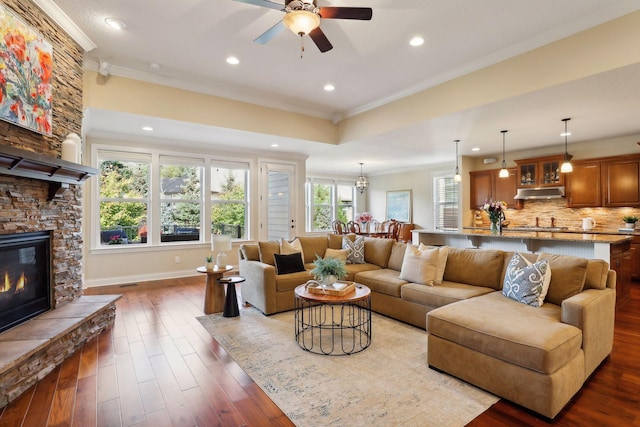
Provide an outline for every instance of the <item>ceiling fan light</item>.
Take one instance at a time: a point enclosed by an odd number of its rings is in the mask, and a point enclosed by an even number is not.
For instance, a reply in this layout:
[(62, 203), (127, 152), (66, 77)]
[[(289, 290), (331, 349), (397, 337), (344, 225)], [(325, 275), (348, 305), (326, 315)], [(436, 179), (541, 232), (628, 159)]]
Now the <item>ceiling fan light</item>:
[(286, 14), (283, 19), (283, 23), (296, 35), (307, 35), (320, 25), (320, 17), (316, 14), (312, 12), (303, 10), (295, 10)]

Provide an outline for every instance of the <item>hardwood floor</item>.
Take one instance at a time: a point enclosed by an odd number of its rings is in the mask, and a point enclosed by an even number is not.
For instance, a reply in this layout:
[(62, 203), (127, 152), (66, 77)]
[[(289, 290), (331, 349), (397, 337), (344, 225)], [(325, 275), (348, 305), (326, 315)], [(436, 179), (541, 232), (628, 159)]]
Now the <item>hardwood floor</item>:
[[(195, 318), (203, 314), (204, 277), (187, 278), (118, 288), (114, 293), (124, 293), (117, 305), (117, 316), (115, 326), (90, 342), (42, 380), (0, 411), (0, 426), (76, 426), (80, 427), (103, 426), (290, 426), (294, 425), (201, 326)], [(471, 422), (470, 426), (542, 426), (551, 424), (559, 426), (640, 426), (640, 284), (632, 287), (631, 301), (617, 312), (614, 351), (570, 404), (551, 423), (509, 402), (501, 401)]]

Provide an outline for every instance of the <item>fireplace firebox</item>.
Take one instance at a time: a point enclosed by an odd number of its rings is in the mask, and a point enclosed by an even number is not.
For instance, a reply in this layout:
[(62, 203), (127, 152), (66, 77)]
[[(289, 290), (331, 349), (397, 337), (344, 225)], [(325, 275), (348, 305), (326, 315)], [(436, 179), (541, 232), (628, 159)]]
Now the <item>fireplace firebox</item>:
[(0, 235), (0, 333), (50, 309), (51, 305), (50, 278), (50, 268), (51, 252), (50, 245), (51, 237), (49, 232), (34, 232), (30, 233), (19, 233), (7, 235)]

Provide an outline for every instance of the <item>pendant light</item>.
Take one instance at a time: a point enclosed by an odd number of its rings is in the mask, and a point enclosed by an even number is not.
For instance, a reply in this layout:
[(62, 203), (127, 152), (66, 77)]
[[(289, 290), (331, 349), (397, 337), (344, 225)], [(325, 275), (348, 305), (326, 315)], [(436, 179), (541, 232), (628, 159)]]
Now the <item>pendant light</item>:
[(573, 172), (573, 168), (570, 162), (571, 156), (569, 156), (567, 148), (567, 138), (570, 134), (567, 130), (567, 123), (571, 118), (562, 119), (564, 126), (565, 130), (563, 134), (565, 141), (565, 148), (564, 161), (561, 166), (560, 173), (569, 173)]
[(369, 183), (365, 176), (363, 174), (362, 167), (364, 163), (361, 162), (360, 165), (361, 171), (355, 182), (356, 189), (362, 194), (363, 194), (369, 185)]
[(502, 178), (508, 178), (510, 174), (506, 167), (505, 152), (505, 136), (508, 131), (509, 130), (502, 130), (501, 132), (503, 136), (503, 141), (502, 146), (503, 144), (503, 152), (502, 167), (499, 173), (499, 177)]
[(455, 172), (454, 179), (453, 177), (454, 182), (459, 183), (462, 181), (461, 175), (459, 174), (458, 159), (458, 143), (461, 141), (457, 139), (458, 140), (454, 140), (456, 148), (456, 163)]

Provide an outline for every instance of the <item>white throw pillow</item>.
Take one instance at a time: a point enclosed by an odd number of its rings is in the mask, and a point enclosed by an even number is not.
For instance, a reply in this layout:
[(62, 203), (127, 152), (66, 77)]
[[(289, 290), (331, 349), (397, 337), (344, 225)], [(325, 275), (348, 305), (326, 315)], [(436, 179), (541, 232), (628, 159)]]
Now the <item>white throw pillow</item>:
[(546, 295), (548, 291), (551, 278), (551, 268), (547, 259), (533, 263), (529, 261), (523, 256), (516, 252), (512, 257), (507, 267), (503, 285), (503, 295), (514, 300), (531, 306), (538, 307), (542, 306)]
[(297, 253), (301, 254), (303, 261), (304, 259), (304, 255), (301, 244), (300, 240), (297, 238), (290, 242), (286, 241), (288, 240), (282, 239), (281, 241), (280, 254), (287, 255)]
[(431, 286), (441, 284), (448, 251), (448, 247), (437, 247), (431, 248), (423, 246), (417, 248), (412, 245), (407, 245), (400, 275), (400, 279), (415, 283)]
[(333, 258), (341, 260), (347, 263), (348, 249), (335, 249), (327, 248), (325, 252), (324, 258)]

